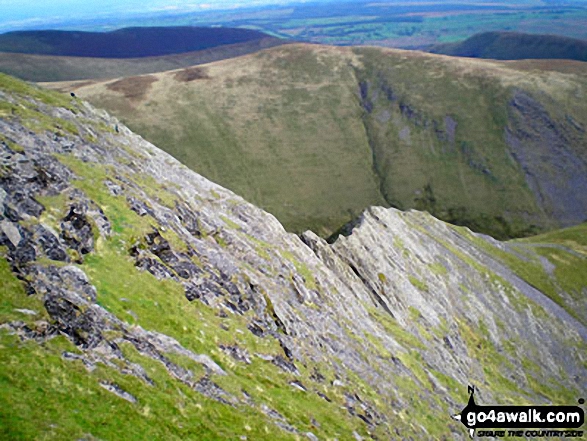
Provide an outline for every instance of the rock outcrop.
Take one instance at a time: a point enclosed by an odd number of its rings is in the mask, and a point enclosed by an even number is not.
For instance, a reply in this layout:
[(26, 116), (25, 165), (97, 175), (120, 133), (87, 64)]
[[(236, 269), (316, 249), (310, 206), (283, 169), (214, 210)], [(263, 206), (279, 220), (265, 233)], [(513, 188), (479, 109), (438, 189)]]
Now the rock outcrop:
[(133, 437), (212, 439), (466, 439), (467, 433), (449, 417), (465, 405), (467, 384), (475, 383), (484, 403), (574, 403), (587, 388), (584, 318), (568, 312), (569, 298), (556, 303), (486, 251), (501, 244), (452, 226), (423, 213), (371, 207), (348, 234), (331, 245), (311, 232), (298, 236), (287, 233), (274, 217), (192, 171), (130, 131), (117, 120), (79, 100), (49, 93), (1, 76), (0, 118), (0, 244), (4, 258), (0, 338), (4, 375), (11, 384), (1, 392), (3, 402), (18, 403), (2, 407), (3, 421), (19, 422), (2, 430), (10, 437), (39, 435), (109, 439), (116, 430)]

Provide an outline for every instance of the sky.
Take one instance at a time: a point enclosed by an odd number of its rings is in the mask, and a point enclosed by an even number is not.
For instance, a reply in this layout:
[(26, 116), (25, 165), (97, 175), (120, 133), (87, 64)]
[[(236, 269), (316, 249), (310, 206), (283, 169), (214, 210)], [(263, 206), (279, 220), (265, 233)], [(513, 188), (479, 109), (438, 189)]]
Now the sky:
[(148, 13), (163, 12), (183, 12), (233, 8), (245, 6), (256, 6), (285, 3), (283, 0), (189, 0), (185, 1), (169, 0), (34, 0), (0, 0), (0, 31), (23, 28), (44, 27), (57, 23), (70, 22), (78, 19), (114, 17), (123, 15), (128, 16)]

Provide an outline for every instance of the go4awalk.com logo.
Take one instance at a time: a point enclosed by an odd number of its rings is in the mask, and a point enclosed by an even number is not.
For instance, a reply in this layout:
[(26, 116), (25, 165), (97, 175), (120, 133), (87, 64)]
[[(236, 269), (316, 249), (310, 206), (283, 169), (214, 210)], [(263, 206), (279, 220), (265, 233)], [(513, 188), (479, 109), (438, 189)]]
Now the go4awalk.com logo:
[[(469, 385), (468, 390), (470, 397), (467, 405), (459, 414), (453, 415), (454, 419), (459, 421), (468, 428), (471, 439), (477, 431), (477, 436), (502, 437), (526, 437), (543, 438), (550, 437), (579, 438), (583, 437), (584, 432), (580, 429), (584, 423), (584, 410), (578, 406), (485, 406), (477, 405), (474, 398), (475, 388)], [(579, 399), (579, 404), (585, 404), (585, 399)]]

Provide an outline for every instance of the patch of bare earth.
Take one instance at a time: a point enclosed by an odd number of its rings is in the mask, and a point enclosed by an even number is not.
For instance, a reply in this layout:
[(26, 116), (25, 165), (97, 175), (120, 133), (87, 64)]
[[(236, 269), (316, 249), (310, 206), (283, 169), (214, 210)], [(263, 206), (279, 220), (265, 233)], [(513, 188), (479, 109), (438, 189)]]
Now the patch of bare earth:
[(209, 77), (206, 69), (198, 67), (189, 67), (176, 72), (174, 73), (174, 79), (179, 82), (190, 82), (196, 80), (205, 79), (209, 79)]
[(535, 70), (554, 71), (569, 74), (587, 74), (587, 62), (584, 62), (572, 60), (558, 60), (546, 59), (544, 60), (518, 60), (505, 62), (505, 64), (521, 70)]
[(155, 76), (149, 75), (144, 75), (140, 76), (135, 76), (121, 79), (113, 82), (106, 85), (107, 89), (117, 92), (122, 93), (126, 99), (139, 101), (145, 98), (153, 83), (157, 82), (158, 80)]

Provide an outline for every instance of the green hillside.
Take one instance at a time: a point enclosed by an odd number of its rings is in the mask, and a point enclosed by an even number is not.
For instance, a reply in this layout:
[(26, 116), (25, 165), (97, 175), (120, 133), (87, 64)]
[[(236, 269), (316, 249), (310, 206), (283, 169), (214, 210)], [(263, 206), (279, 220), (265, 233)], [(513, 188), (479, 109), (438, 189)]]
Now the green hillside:
[(0, 34), (0, 52), (62, 56), (112, 58), (130, 58), (158, 56), (203, 50), (229, 44), (243, 43), (249, 41), (257, 40), (269, 36), (256, 30), (218, 27), (169, 26), (167, 27), (131, 27), (105, 32), (50, 30), (16, 31)]
[(463, 41), (451, 43), (437, 44), (428, 49), (432, 53), (456, 56), (505, 60), (532, 59), (568, 59), (582, 61), (587, 61), (587, 41), (568, 37), (553, 35), (529, 34), (514, 32), (486, 32), (477, 34)]
[(572, 189), (585, 188), (587, 173), (587, 104), (581, 97), (587, 85), (586, 67), (579, 62), (565, 72), (481, 60), (457, 59), (421, 53), (373, 48), (337, 48), (313, 45), (288, 45), (232, 60), (206, 65), (191, 76), (178, 71), (79, 86), (60, 84), (52, 86), (71, 91), (110, 111), (136, 131), (203, 175), (237, 192), (277, 216), (290, 231), (314, 230), (327, 237), (365, 208), (375, 204), (426, 210), (442, 219), (502, 238), (514, 237), (582, 222), (587, 216), (587, 192)]

